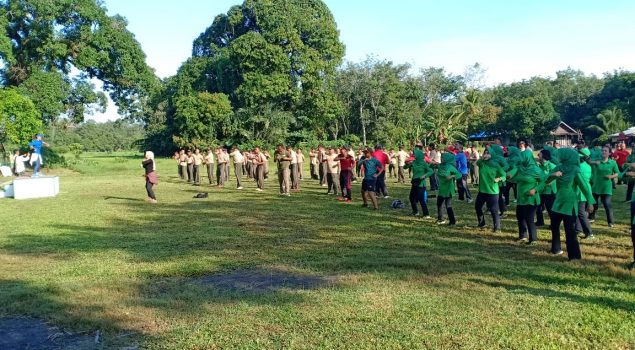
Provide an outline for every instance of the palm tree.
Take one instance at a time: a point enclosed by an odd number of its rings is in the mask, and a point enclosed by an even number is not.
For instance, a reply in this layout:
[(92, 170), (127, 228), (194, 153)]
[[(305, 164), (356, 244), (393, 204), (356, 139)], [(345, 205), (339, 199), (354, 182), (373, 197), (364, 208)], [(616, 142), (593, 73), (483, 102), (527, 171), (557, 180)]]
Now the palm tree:
[(625, 120), (623, 110), (614, 107), (603, 111), (597, 115), (598, 123), (587, 127), (587, 129), (595, 131), (600, 134), (594, 141), (604, 142), (609, 140), (609, 135), (621, 132), (628, 128), (628, 124)]

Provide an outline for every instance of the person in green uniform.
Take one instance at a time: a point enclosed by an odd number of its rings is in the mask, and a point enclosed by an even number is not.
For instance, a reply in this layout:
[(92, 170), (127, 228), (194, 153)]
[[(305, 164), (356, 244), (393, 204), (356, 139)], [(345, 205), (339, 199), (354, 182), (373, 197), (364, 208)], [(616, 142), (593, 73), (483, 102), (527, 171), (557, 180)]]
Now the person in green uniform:
[(593, 195), (596, 202), (600, 201), (605, 209), (608, 226), (613, 228), (614, 224), (612, 206), (613, 180), (619, 176), (620, 172), (616, 162), (612, 159), (610, 159), (611, 149), (606, 146), (602, 148), (602, 161), (592, 161), (591, 163), (594, 168), (594, 174), (592, 188)]
[[(491, 156), (492, 161), (496, 163), (504, 170), (508, 167), (507, 161), (504, 157), (504, 152), (501, 146), (497, 144), (491, 144), (487, 149)], [(498, 185), (500, 189), (498, 193), (499, 199), (498, 198), (499, 217), (504, 218), (507, 210), (506, 199), (504, 195), (504, 190), (506, 187), (505, 176), (502, 180)]]
[(507, 161), (508, 166), (505, 170), (506, 174), (506, 185), (504, 189), (505, 203), (508, 207), (510, 203), (511, 196), (510, 192), (513, 191), (514, 192), (515, 202), (517, 202), (518, 198), (517, 185), (513, 178), (516, 174), (517, 170), (517, 166), (520, 160), (520, 156), (521, 150), (514, 146), (508, 146)]
[[(587, 208), (588, 204), (587, 199), (578, 188), (577, 192), (578, 200), (578, 213), (576, 221), (576, 234), (583, 233), (583, 238), (586, 239), (594, 238), (588, 218)], [(591, 184), (592, 174), (592, 168), (588, 163), (590, 155), (590, 150), (587, 148), (582, 148), (579, 150), (580, 156), (580, 174), (587, 183)]]
[[(628, 269), (632, 270), (635, 269), (635, 197), (631, 197), (631, 207), (630, 211), (631, 215), (631, 236), (633, 248), (633, 262), (628, 265)], [(623, 173), (622, 178), (625, 180), (635, 181), (635, 169), (630, 167)]]
[[(540, 204), (536, 212), (536, 226), (540, 227), (545, 225), (543, 212), (546, 210), (550, 218), (556, 191), (556, 183), (552, 182), (551, 184), (544, 186), (540, 194)], [(551, 151), (547, 149), (543, 149), (538, 153), (539, 159), (539, 166), (546, 178), (552, 173), (556, 166), (551, 160)]]
[(540, 205), (540, 193), (544, 187), (544, 181), (546, 178), (543, 171), (537, 166), (532, 151), (526, 150), (519, 153), (515, 176), (512, 179), (517, 186), (518, 197), (516, 211), (516, 215), (518, 223), (519, 235), (518, 241), (532, 244), (537, 241), (537, 232), (534, 220), (538, 206)]
[(412, 169), (411, 188), (409, 198), (411, 204), (413, 216), (418, 216), (420, 215), (418, 210), (417, 203), (422, 207), (422, 214), (424, 218), (430, 218), (429, 210), (426, 201), (426, 194), (425, 179), (435, 173), (425, 161), (425, 156), (423, 150), (423, 144), (418, 143), (414, 151), (414, 155), (415, 159), (404, 166), (405, 169)]
[(503, 164), (498, 157), (494, 158), (490, 153), (489, 149), (492, 149), (495, 153), (497, 145), (493, 145), (484, 152), (481, 158), (476, 162), (479, 167), (480, 175), (478, 188), (479, 190), (475, 203), (475, 207), (478, 223), (478, 227), (482, 228), (486, 227), (485, 217), (483, 211), (483, 205), (486, 204), (488, 209), (491, 214), (493, 223), (493, 232), (501, 232), (501, 226), (499, 208), (499, 196), (500, 190), (499, 185), (505, 177), (505, 172), (502, 166)]
[(442, 207), (445, 206), (450, 226), (456, 225), (456, 220), (452, 206), (452, 198), (455, 193), (456, 183), (456, 179), (460, 179), (462, 175), (455, 166), (455, 158), (453, 154), (449, 153), (443, 153), (441, 159), (441, 164), (439, 165), (437, 174), (439, 187), (437, 195), (437, 224), (445, 224), (446, 222), (443, 217), (443, 212)]
[(588, 210), (593, 212), (593, 205), (595, 202), (591, 194), (591, 190), (589, 185), (580, 174), (580, 162), (578, 152), (573, 149), (562, 148), (558, 150), (557, 154), (559, 163), (547, 181), (547, 185), (552, 181), (556, 181), (556, 195), (552, 209), (551, 225), (552, 239), (551, 253), (557, 255), (562, 254), (560, 236), (560, 224), (564, 223), (567, 250), (569, 260), (581, 259), (581, 253), (578, 240), (575, 231), (575, 224), (578, 208), (576, 189), (580, 189), (589, 202)]

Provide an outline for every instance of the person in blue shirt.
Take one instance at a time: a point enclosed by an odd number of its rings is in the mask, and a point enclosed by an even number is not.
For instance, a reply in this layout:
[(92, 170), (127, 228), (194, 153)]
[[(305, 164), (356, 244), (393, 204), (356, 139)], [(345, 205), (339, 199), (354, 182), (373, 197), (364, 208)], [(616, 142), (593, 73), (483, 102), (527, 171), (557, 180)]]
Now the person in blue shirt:
[(33, 140), (29, 144), (30, 149), (33, 150), (31, 157), (31, 164), (33, 167), (33, 177), (40, 176), (40, 168), (43, 164), (42, 149), (43, 146), (49, 147), (48, 143), (44, 142), (42, 134), (37, 134)]
[(368, 149), (364, 149), (364, 154), (365, 158), (362, 162), (362, 169), (364, 176), (362, 183), (362, 191), (363, 207), (368, 207), (368, 200), (370, 199), (374, 209), (378, 210), (378, 204), (375, 191), (377, 179), (385, 170), (384, 165), (377, 159), (372, 156), (372, 152)]
[(454, 146), (456, 153), (455, 157), (456, 161), (456, 167), (462, 175), (460, 182), (457, 178), (458, 196), (458, 200), (467, 200), (468, 204), (472, 202), (472, 198), (471, 193), (469, 189), (467, 181), (469, 172), (467, 158), (463, 150), (463, 146), (461, 142), (456, 142)]

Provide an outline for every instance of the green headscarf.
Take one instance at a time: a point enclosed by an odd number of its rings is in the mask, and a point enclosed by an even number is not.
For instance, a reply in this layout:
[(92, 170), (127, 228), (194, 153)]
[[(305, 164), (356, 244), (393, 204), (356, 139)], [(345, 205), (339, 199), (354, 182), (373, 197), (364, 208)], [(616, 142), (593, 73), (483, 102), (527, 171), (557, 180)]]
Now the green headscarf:
[(579, 154), (576, 150), (568, 148), (559, 148), (557, 152), (560, 163), (557, 169), (563, 173), (561, 179), (567, 182), (572, 181), (577, 175), (580, 171), (580, 159)]
[(557, 149), (551, 146), (544, 146), (543, 150), (544, 149), (547, 150), (550, 152), (551, 158), (550, 162), (554, 164), (554, 165), (558, 165), (559, 164), (558, 155)]
[(498, 166), (504, 169), (508, 166), (507, 162), (504, 157), (504, 153), (502, 147), (497, 144), (493, 144), (489, 146), (488, 150), (491, 156), (490, 162), (494, 163)]
[(439, 164), (438, 171), (438, 175), (442, 177), (446, 177), (450, 175), (450, 168), (455, 167), (456, 161), (456, 160), (455, 156), (451, 153), (443, 153), (441, 157), (441, 163)]
[(544, 173), (538, 166), (534, 158), (533, 152), (529, 150), (525, 150), (520, 153), (519, 158), (520, 160), (518, 164), (518, 170), (521, 175), (537, 179), (543, 179)]
[(508, 146), (508, 151), (507, 162), (510, 167), (517, 167), (519, 164), (521, 160), (520, 156), (521, 152), (519, 148), (512, 146)]

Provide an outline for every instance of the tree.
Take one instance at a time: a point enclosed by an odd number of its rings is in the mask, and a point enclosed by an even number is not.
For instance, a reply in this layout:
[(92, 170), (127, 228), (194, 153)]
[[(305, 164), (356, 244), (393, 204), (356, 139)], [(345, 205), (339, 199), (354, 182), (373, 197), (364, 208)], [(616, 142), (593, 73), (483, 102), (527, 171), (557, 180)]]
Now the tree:
[[(84, 112), (92, 108), (79, 107), (78, 104), (89, 105), (103, 101), (94, 91), (88, 80), (94, 78), (102, 81), (104, 91), (108, 92), (122, 114), (136, 117), (146, 97), (156, 86), (158, 82), (152, 71), (145, 63), (145, 56), (139, 44), (127, 29), (125, 19), (119, 16), (107, 16), (105, 7), (96, 0), (5, 0), (0, 3), (0, 74), (3, 85), (21, 87), (22, 92), (29, 95), (46, 120), (51, 120), (60, 114), (70, 111), (75, 119), (82, 121)], [(77, 78), (82, 82), (73, 81), (74, 69), (82, 73)], [(91, 94), (87, 89), (90, 85)]]
[(600, 135), (594, 140), (597, 142), (604, 142), (609, 141), (609, 135), (621, 132), (627, 129), (628, 125), (625, 119), (623, 111), (615, 107), (605, 110), (596, 116), (599, 123), (588, 126), (587, 129), (597, 132)]
[(9, 142), (24, 145), (30, 141), (35, 133), (41, 130), (42, 124), (39, 114), (31, 100), (19, 94), (15, 89), (9, 88), (0, 89), (0, 146), (4, 151), (4, 143)]
[(216, 142), (230, 132), (230, 120), (232, 113), (231, 105), (226, 95), (222, 94), (211, 94), (206, 92), (202, 92), (195, 95), (188, 95), (180, 97), (176, 102), (175, 124), (177, 133), (173, 136), (176, 144), (180, 146), (189, 146), (193, 145), (199, 147), (210, 145)]

